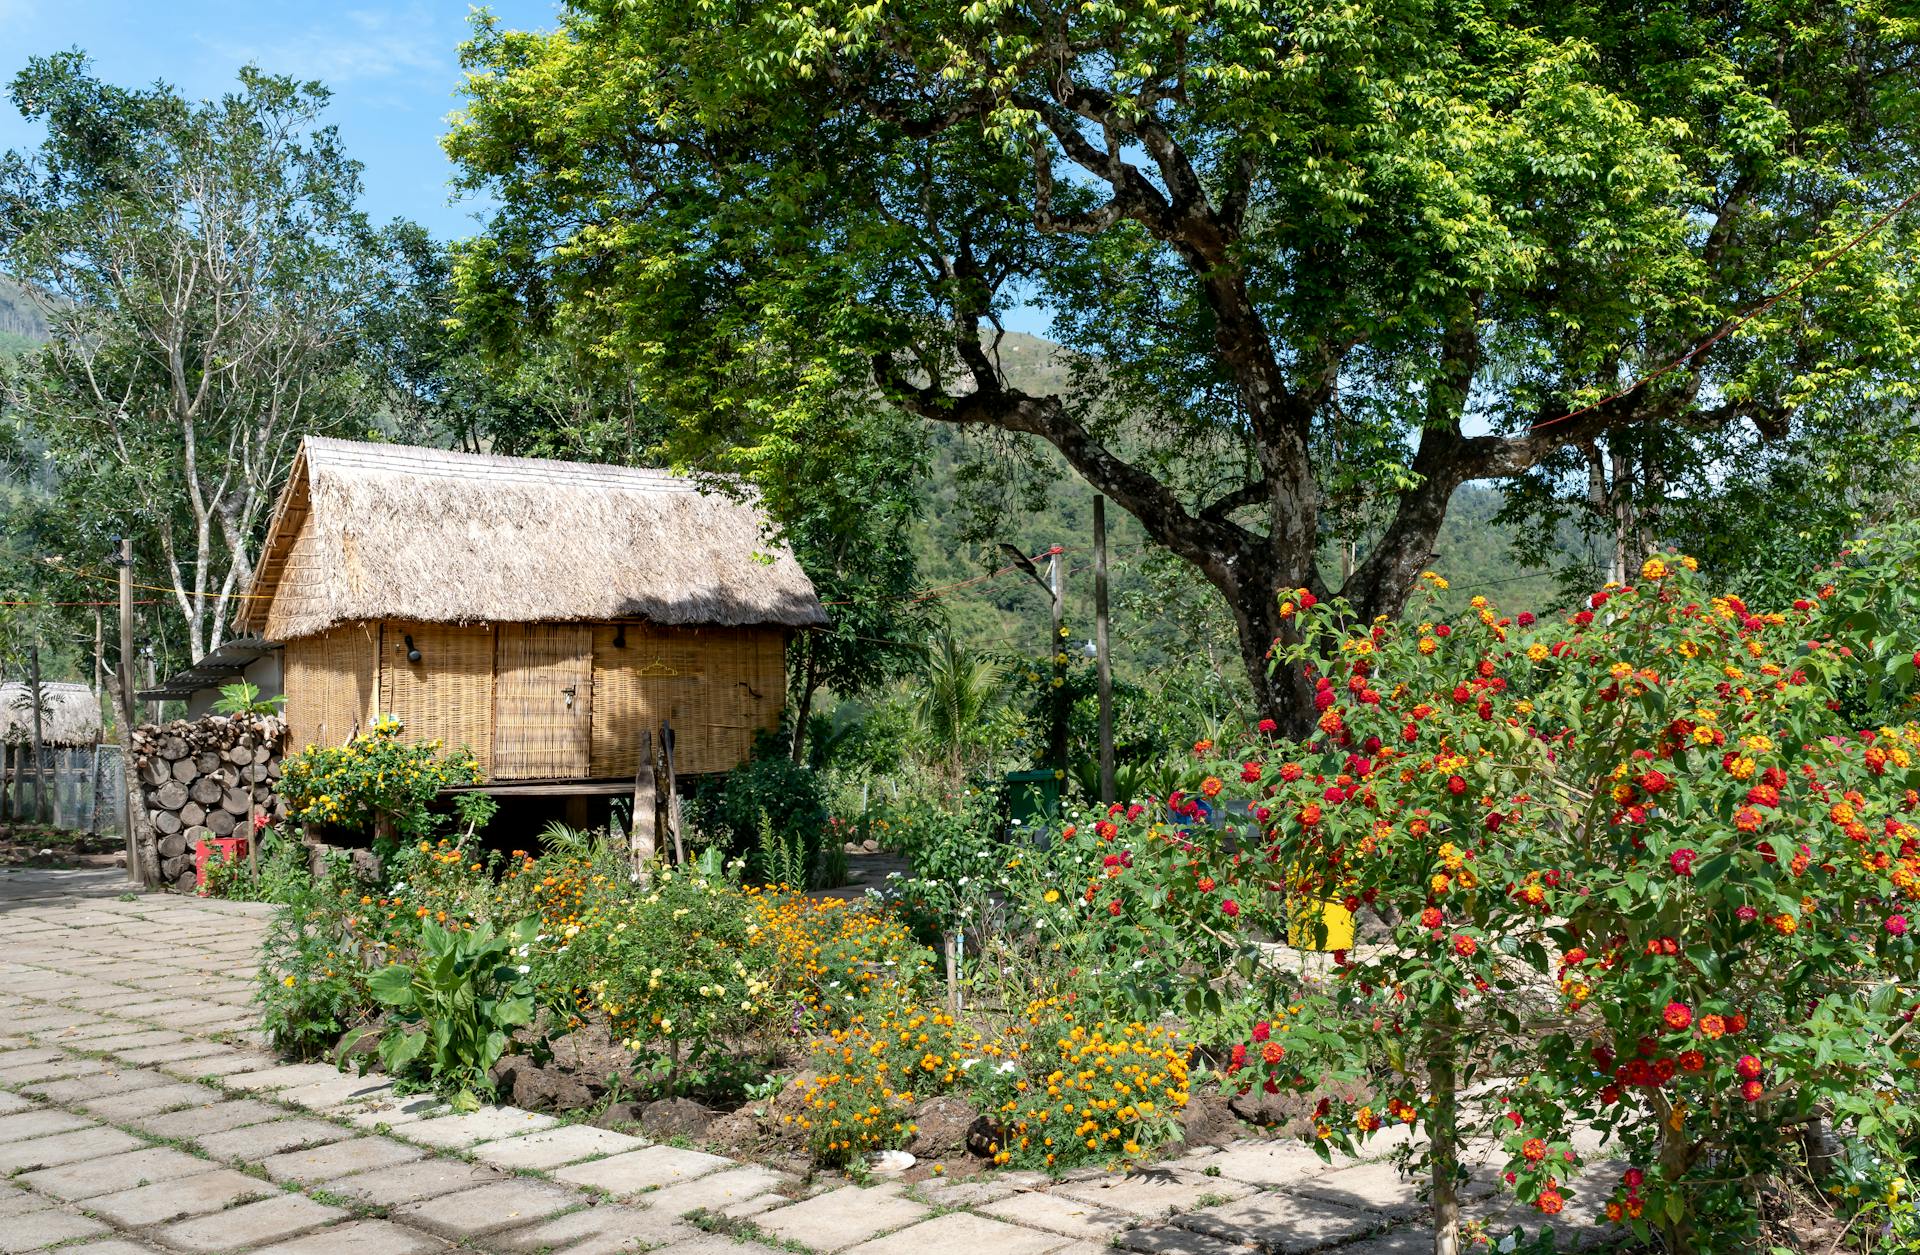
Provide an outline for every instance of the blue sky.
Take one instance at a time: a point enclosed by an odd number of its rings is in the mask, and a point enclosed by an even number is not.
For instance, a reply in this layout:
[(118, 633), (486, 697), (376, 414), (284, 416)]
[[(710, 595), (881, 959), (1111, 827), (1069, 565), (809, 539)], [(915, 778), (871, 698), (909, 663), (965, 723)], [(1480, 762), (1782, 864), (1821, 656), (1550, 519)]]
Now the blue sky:
[[(464, 36), (471, 7), (462, 0), (425, 0), (419, 3), (295, 4), (230, 0), (0, 0), (0, 77), (10, 80), (30, 56), (79, 46), (94, 58), (99, 74), (122, 85), (144, 85), (163, 78), (194, 98), (215, 96), (233, 85), (237, 68), (251, 61), (271, 71), (324, 81), (336, 93), (329, 113), (349, 154), (365, 164), (365, 208), (377, 222), (404, 215), (446, 239), (474, 233), (474, 205), (450, 203), (451, 168), (438, 145), (461, 78), (455, 48)], [(552, 0), (500, 0), (488, 7), (514, 28), (550, 28), (554, 23)], [(39, 138), (6, 101), (0, 99), (0, 150), (31, 145)]]

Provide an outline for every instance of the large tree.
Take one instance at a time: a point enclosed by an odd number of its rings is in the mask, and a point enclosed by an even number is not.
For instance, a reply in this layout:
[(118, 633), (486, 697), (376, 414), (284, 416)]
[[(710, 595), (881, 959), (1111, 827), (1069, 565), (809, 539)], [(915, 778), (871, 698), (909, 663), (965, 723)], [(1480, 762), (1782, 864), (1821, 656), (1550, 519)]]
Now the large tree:
[(357, 359), (356, 317), (373, 292), (375, 241), (358, 209), (359, 171), (320, 120), (328, 94), (318, 85), (242, 70), (238, 89), (217, 100), (192, 102), (164, 84), (132, 91), (99, 81), (80, 53), (34, 58), (12, 83), (11, 100), (25, 118), (46, 127), (39, 149), (0, 157), (0, 263), (45, 305), (54, 339), (23, 362), (10, 397), (27, 448), (50, 459), (57, 489), (92, 551), (74, 557), (97, 562), (108, 532), (134, 537), (144, 569), (159, 572), (181, 631), (165, 633), (196, 658), (223, 638), (256, 559), (259, 534), (303, 433), (367, 432), (375, 406)]
[[(1778, 436), (1809, 410), (1871, 416), (1916, 368), (1913, 224), (1898, 219), (1779, 303), (1756, 313), (1763, 296), (1798, 281), (1918, 183), (1916, 20), (1903, 4), (1694, 0), (1538, 4), (1503, 0), (1177, 0), (1148, 4), (919, 0), (571, 0), (552, 34), (509, 33), (483, 15), (466, 50), (469, 101), (448, 142), (471, 184), (498, 202), (486, 240), (466, 254), (467, 315), (487, 320), (538, 306), (585, 343), (644, 372), (651, 394), (686, 426), (751, 442), (770, 429), (796, 439), (861, 391), (933, 421), (1045, 440), (1227, 599), (1259, 704), (1297, 724), (1311, 713), (1303, 691), (1266, 675), (1284, 589), (1343, 593), (1363, 616), (1397, 612), (1459, 484), (1549, 470), (1585, 489), (1584, 450), (1685, 448), (1697, 454), (1735, 425)], [(999, 316), (1020, 301), (1038, 302), (1084, 365), (1060, 388), (1032, 392), (1010, 384), (994, 357)], [(1364, 550), (1339, 588), (1321, 566), (1337, 504), (1371, 504)], [(1756, 317), (1709, 343), (1733, 314)]]

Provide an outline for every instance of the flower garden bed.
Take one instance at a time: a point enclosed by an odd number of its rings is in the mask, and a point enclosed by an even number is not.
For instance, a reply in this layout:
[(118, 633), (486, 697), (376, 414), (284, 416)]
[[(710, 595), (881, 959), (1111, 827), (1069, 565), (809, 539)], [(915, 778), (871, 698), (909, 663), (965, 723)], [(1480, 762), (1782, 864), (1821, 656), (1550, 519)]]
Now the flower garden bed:
[[(604, 842), (564, 832), (537, 854), (484, 854), (454, 836), (410, 839), (371, 884), (340, 864), (287, 905), (268, 947), (267, 1019), (282, 1049), (318, 1054), (386, 1004), (382, 1060), (400, 1079), (476, 1101), (497, 1094), (717, 1143), (729, 1152), (861, 1173), (875, 1152), (911, 1148), (923, 1173), (1126, 1164), (1266, 1123), (1330, 1153), (1394, 1133), (1427, 1180), (1441, 1230), (1457, 1229), (1465, 1144), (1500, 1146), (1503, 1182), (1545, 1223), (1564, 1209), (1598, 1134), (1630, 1162), (1603, 1202), (1624, 1236), (1682, 1251), (1755, 1241), (1767, 1197), (1812, 1174), (1889, 1234), (1912, 1224), (1903, 1196), (1920, 1086), (1904, 1038), (1915, 1007), (1911, 905), (1920, 895), (1920, 728), (1877, 718), (1920, 665), (1887, 650), (1888, 607), (1905, 594), (1904, 549), (1863, 547), (1850, 566), (1776, 612), (1701, 588), (1687, 560), (1652, 560), (1635, 588), (1610, 589), (1551, 621), (1501, 614), (1480, 598), (1463, 617), (1361, 625), (1303, 591), (1281, 608), (1290, 629), (1275, 666), (1299, 669), (1316, 694), (1317, 728), (1289, 741), (1269, 722), (1194, 743), (1184, 788), (1013, 836), (963, 811), (932, 818), (914, 858), (924, 877), (853, 903), (739, 883), (740, 866), (630, 868)], [(1320, 962), (1291, 961), (1283, 943), (1326, 943), (1328, 902), (1360, 918), (1360, 941)], [(1848, 1134), (1839, 1160), (1808, 1162), (1798, 1132), (1831, 1123)], [(942, 935), (966, 938), (958, 990), (943, 963)]]

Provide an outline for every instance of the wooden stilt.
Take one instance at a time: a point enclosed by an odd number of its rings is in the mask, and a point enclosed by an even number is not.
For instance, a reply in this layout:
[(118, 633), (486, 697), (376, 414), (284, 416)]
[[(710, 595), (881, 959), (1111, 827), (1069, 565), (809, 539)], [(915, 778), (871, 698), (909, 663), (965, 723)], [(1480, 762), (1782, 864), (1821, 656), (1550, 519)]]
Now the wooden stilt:
[(662, 749), (665, 768), (666, 800), (666, 824), (673, 845), (675, 862), (683, 864), (686, 860), (681, 828), (681, 812), (674, 758), (674, 745), (675, 735), (669, 721), (663, 721), (661, 732)]
[(658, 847), (658, 784), (652, 734), (650, 730), (640, 732), (639, 761), (634, 783), (629, 847), (632, 870), (637, 874), (643, 874), (647, 864), (654, 858)]

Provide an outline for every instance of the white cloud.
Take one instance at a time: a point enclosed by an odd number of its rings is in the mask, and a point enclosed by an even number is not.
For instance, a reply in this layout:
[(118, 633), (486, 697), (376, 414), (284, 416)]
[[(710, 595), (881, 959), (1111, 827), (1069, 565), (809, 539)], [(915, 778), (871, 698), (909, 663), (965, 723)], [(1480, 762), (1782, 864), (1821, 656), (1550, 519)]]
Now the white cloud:
[[(269, 72), (319, 80), (331, 87), (417, 73), (445, 75), (454, 62), (454, 48), (462, 33), (457, 26), (442, 26), (428, 9), (415, 5), (402, 9), (380, 11), (365, 9), (349, 10), (328, 23), (253, 41), (227, 40), (202, 36), (201, 43), (236, 67), (250, 62)], [(10, 4), (21, 0), (0, 0), (0, 13)]]

